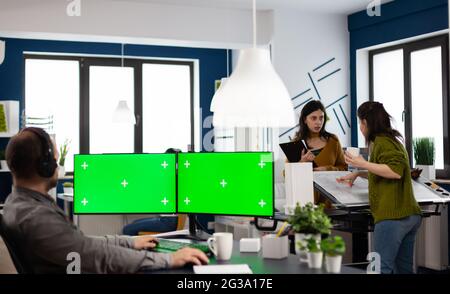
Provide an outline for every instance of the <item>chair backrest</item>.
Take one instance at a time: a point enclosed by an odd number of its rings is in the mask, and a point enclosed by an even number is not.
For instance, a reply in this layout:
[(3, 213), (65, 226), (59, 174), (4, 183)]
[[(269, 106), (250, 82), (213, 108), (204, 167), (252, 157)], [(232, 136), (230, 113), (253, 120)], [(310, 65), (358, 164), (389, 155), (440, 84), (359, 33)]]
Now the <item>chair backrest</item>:
[[(176, 230), (183, 230), (185, 226), (186, 218), (187, 220), (187, 215), (185, 214), (178, 214), (177, 221), (177, 225)], [(152, 235), (159, 234), (162, 232), (144, 231), (140, 231), (139, 230), (138, 235)]]
[(8, 233), (6, 228), (4, 225), (3, 220), (3, 216), (4, 215), (0, 214), (0, 235), (2, 238), (7, 248), (17, 272), (20, 274), (32, 273), (32, 269), (28, 265), (25, 258), (20, 254), (17, 244), (8, 236)]
[(177, 230), (183, 230), (185, 226), (186, 218), (187, 220), (187, 215), (183, 214), (179, 214), (178, 216), (177, 225)]

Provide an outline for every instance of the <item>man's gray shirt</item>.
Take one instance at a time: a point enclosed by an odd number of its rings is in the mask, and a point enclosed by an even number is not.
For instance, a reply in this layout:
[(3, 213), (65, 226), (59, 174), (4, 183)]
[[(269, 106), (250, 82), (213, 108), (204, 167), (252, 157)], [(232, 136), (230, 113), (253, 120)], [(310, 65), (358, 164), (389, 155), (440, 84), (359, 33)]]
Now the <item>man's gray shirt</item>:
[(81, 273), (134, 273), (146, 269), (157, 269), (168, 268), (171, 262), (169, 254), (150, 252), (146, 250), (138, 250), (132, 249), (134, 245), (133, 237), (125, 236), (116, 236), (94, 237), (86, 236), (74, 225), (70, 221), (65, 214), (57, 205), (51, 197), (29, 189), (15, 187), (5, 202), (3, 219), (6, 228), (35, 273), (66, 273), (66, 268), (73, 260), (67, 260), (68, 254), (72, 252), (80, 253)]

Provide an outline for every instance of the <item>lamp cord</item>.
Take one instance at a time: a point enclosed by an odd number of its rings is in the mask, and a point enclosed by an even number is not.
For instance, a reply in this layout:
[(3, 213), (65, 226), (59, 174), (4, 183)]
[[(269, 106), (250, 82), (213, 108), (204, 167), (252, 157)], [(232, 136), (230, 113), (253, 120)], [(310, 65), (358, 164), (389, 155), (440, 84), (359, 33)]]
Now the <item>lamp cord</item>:
[(229, 76), (229, 49), (227, 49), (227, 79)]
[(121, 46), (121, 57), (122, 55), (121, 62), (121, 67), (124, 67), (124, 48), (125, 44), (122, 43)]
[(256, 33), (257, 29), (256, 18), (256, 0), (253, 0), (253, 48), (256, 48)]

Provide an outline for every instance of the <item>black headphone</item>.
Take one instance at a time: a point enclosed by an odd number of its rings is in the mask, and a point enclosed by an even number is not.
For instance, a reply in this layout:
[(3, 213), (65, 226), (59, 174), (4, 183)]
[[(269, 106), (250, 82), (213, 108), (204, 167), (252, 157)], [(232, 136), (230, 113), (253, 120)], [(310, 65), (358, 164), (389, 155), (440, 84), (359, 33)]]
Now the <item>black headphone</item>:
[(26, 127), (21, 132), (29, 131), (29, 132), (33, 133), (38, 137), (41, 142), (41, 148), (42, 152), (41, 156), (38, 161), (37, 170), (38, 174), (42, 177), (46, 178), (50, 178), (53, 176), (56, 169), (58, 165), (54, 156), (54, 148), (49, 135), (42, 129), (33, 127)]

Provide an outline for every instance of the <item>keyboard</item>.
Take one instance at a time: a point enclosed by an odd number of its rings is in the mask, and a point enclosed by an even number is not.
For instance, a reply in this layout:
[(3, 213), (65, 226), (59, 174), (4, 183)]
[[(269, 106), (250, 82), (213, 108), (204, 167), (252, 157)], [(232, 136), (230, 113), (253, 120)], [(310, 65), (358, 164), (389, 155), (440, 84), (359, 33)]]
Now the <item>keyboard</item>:
[(154, 251), (158, 252), (167, 253), (172, 253), (176, 251), (185, 247), (188, 247), (197, 249), (209, 255), (210, 251), (209, 247), (205, 244), (198, 244), (182, 242), (163, 239), (158, 239), (158, 243), (156, 247), (155, 246)]

